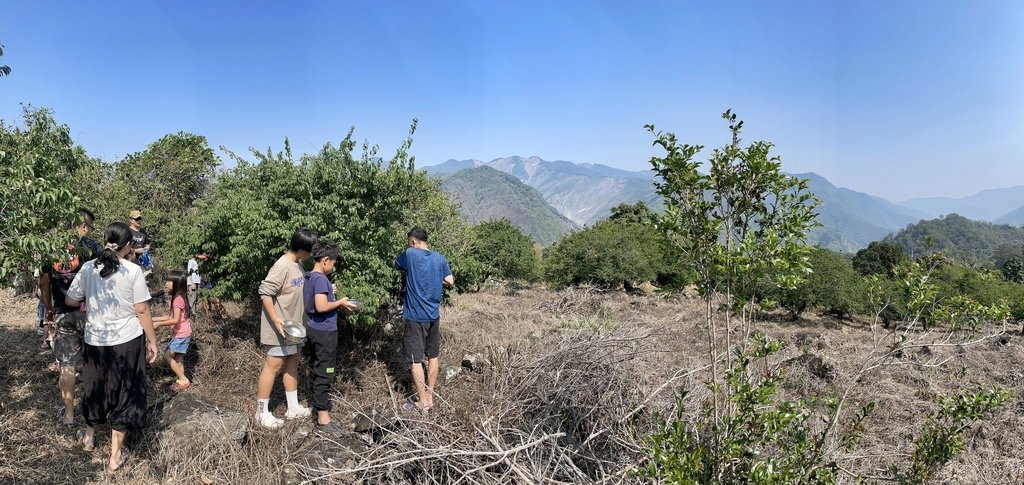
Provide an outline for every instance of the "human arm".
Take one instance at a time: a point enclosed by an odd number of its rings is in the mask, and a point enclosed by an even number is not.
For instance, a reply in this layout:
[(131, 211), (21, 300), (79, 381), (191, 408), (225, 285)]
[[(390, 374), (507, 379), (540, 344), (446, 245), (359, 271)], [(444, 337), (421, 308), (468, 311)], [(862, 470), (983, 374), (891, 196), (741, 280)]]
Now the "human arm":
[(454, 285), (454, 280), (453, 275), (447, 275), (443, 280), (443, 284), (446, 286), (450, 287)]
[(266, 277), (261, 283), (258, 290), (261, 300), (262, 307), (273, 327), (278, 334), (284, 337), (284, 320), (278, 313), (275, 307), (275, 299), (281, 292), (288, 279), (288, 269), (283, 265), (275, 264), (269, 271)]
[[(65, 295), (65, 305), (70, 306), (79, 306), (85, 298), (85, 295), (83, 287), (84, 272), (80, 271), (75, 276), (70, 286)], [(52, 315), (52, 293), (50, 297), (51, 302), (48, 308), (48, 315)], [(51, 285), (47, 284), (48, 288)]]
[(172, 326), (176, 324), (181, 320), (182, 314), (182, 308), (174, 307), (171, 313), (164, 317), (160, 317), (153, 319), (153, 325), (155, 329), (164, 326)]
[(147, 343), (146, 347), (147, 355), (147, 362), (152, 363), (156, 360), (158, 353), (156, 343), (157, 342), (155, 333), (154, 322), (153, 322), (148, 301), (134, 304), (134, 308), (144, 332)]
[(45, 271), (41, 273), (39, 280), (39, 289), (41, 297), (41, 300), (44, 304), (46, 311), (45, 317), (46, 321), (52, 321), (54, 313), (54, 304), (52, 296), (52, 288), (50, 282), (50, 277), (48, 272)]
[(352, 311), (356, 306), (350, 303), (347, 297), (339, 299), (333, 302), (329, 302), (327, 294), (323, 293), (317, 293), (314, 298), (317, 313), (326, 313), (340, 308), (346, 311)]
[(442, 259), (442, 274), (444, 274), (443, 281), (443, 285), (450, 287), (454, 285), (454, 278), (448, 262), (446, 259)]

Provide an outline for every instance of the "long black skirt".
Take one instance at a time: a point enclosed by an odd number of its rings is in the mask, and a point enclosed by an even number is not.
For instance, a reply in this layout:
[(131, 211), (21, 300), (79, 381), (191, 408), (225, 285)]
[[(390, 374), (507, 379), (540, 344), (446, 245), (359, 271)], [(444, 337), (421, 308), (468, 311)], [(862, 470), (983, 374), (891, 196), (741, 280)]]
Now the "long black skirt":
[(110, 422), (112, 430), (140, 429), (144, 426), (147, 403), (145, 369), (146, 363), (145, 335), (140, 336), (122, 344), (111, 346), (97, 346), (83, 344), (83, 366), (81, 374), (84, 390), (82, 401), (82, 409), (85, 422), (92, 427)]

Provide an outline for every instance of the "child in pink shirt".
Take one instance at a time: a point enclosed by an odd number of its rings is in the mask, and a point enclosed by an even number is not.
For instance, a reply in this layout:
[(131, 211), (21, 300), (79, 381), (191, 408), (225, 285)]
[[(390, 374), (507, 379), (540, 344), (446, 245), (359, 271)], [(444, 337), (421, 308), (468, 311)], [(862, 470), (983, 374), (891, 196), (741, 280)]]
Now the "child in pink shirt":
[(182, 271), (170, 271), (165, 280), (165, 291), (170, 301), (170, 311), (168, 316), (156, 319), (153, 326), (158, 329), (163, 326), (172, 326), (173, 336), (163, 357), (176, 376), (176, 381), (171, 385), (169, 390), (171, 394), (176, 394), (189, 388), (191, 383), (185, 375), (183, 361), (191, 342), (192, 328), (190, 310), (187, 298), (187, 279)]

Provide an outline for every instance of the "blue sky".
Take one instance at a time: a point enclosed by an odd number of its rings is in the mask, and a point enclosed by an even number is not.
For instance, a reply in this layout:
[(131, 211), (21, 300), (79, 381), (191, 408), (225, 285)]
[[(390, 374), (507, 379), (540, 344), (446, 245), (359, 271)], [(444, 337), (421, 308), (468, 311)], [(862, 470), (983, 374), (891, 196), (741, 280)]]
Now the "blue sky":
[(298, 151), (313, 151), (327, 141), (337, 141), (354, 125), (358, 136), (391, 151), (403, 139), (413, 116), (421, 119), (412, 150), (421, 166), (452, 159), (488, 159), (516, 155), (604, 164), (633, 170), (648, 169), (652, 137), (641, 128), (646, 122), (676, 133), (686, 142), (717, 146), (728, 140), (721, 112), (730, 107), (746, 121), (745, 138), (773, 140), (788, 172), (816, 171), (837, 184), (899, 201), (916, 196), (965, 196), (984, 189), (1024, 184), (1024, 61), (1024, 3), (900, 1), (814, 2), (550, 1), (150, 2), (12, 2), (0, 10), (0, 39), (13, 74), (0, 80), (0, 117), (9, 122), (18, 119), (21, 102), (51, 108), (90, 154), (112, 160), (141, 149), (164, 134), (184, 130), (207, 136), (211, 144), (243, 153), (248, 146), (279, 148), (286, 135)]

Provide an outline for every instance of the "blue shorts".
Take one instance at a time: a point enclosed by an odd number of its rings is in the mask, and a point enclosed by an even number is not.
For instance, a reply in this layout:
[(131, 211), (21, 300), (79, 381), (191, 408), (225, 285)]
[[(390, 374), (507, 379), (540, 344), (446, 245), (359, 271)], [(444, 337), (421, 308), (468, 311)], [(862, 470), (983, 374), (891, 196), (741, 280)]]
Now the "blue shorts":
[(45, 320), (46, 312), (46, 308), (44, 304), (45, 303), (39, 302), (37, 305), (37, 318), (40, 322), (41, 321)]
[(168, 345), (167, 350), (174, 353), (181, 354), (186, 354), (188, 350), (191, 341), (191, 337), (186, 337), (182, 338), (173, 338)]

